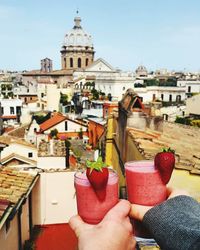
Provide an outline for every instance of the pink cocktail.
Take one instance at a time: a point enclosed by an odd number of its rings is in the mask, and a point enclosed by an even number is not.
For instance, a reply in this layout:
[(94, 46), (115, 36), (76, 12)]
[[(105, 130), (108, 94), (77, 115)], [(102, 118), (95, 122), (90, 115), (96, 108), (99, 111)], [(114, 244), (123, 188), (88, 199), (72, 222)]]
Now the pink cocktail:
[(154, 167), (154, 162), (152, 161), (131, 161), (133, 162), (128, 162), (125, 164), (126, 180), (127, 187), (128, 199), (131, 203), (134, 203), (142, 205), (152, 206), (160, 203), (165, 200), (166, 200), (167, 193), (165, 184), (162, 182), (159, 171)]
[[(155, 167), (153, 161), (133, 161), (125, 163), (126, 182), (127, 188), (128, 200), (132, 203), (148, 206), (153, 206), (158, 204), (166, 200), (167, 192), (165, 184), (162, 182), (159, 171)], [(137, 221), (138, 220), (133, 220), (135, 235), (141, 237), (146, 237), (148, 238), (152, 236), (149, 233), (144, 227), (141, 222)]]
[(116, 205), (119, 199), (118, 196), (118, 177), (117, 173), (112, 170), (109, 170), (109, 176), (107, 185), (106, 190), (106, 195), (105, 200), (101, 201), (98, 198), (96, 194), (86, 176), (85, 170), (84, 172), (77, 172), (75, 175), (75, 185), (76, 193), (77, 205), (78, 213), (84, 221), (90, 224), (96, 224), (100, 222), (108, 211), (114, 206)]

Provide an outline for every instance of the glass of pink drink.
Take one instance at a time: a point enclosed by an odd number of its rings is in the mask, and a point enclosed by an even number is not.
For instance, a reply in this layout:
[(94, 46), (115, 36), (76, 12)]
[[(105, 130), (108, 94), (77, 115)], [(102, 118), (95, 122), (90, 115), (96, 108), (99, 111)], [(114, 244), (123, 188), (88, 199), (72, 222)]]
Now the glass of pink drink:
[[(125, 167), (126, 179), (128, 199), (131, 203), (148, 206), (153, 206), (158, 204), (166, 200), (167, 194), (166, 185), (162, 182), (159, 171), (154, 167), (154, 161), (149, 161), (143, 160), (145, 161), (133, 161), (125, 163)], [(142, 226), (140, 222), (134, 220), (135, 232), (136, 236), (140, 236), (144, 237), (148, 236), (148, 233), (144, 231)]]
[(106, 195), (105, 200), (101, 201), (99, 200), (88, 179), (85, 171), (83, 172), (79, 172), (75, 173), (75, 185), (76, 193), (77, 205), (78, 213), (85, 222), (91, 224), (96, 224), (100, 222), (108, 211), (114, 206), (116, 205), (119, 200), (118, 195), (118, 176), (116, 172), (110, 169), (109, 170), (109, 176), (107, 185), (106, 190)]

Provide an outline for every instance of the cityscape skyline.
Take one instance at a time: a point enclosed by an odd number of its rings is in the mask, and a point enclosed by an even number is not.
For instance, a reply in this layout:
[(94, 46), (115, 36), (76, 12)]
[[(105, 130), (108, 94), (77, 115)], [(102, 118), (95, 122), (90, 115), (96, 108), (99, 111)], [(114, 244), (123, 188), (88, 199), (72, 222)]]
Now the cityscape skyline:
[(61, 69), (61, 61), (60, 50), (64, 40), (64, 36), (73, 26), (73, 20), (76, 15), (77, 8), (82, 21), (82, 28), (92, 36), (95, 52), (96, 50), (95, 59), (100, 57), (104, 59), (113, 66), (125, 70), (133, 71), (141, 64), (147, 67), (148, 70), (154, 70), (162, 68), (173, 70), (200, 71), (198, 60), (200, 53), (198, 46), (200, 42), (200, 18), (198, 14), (200, 3), (195, 0), (190, 1), (182, 0), (162, 2), (158, 0), (150, 1), (146, 0), (138, 1), (132, 1), (128, 0), (115, 2), (112, 0), (108, 2), (104, 1), (99, 2), (89, 0), (85, 1), (79, 0), (68, 2), (62, 0), (52, 3), (45, 0), (41, 2), (37, 1), (0, 1), (0, 26), (1, 30), (0, 49), (1, 58), (0, 65), (0, 69), (7, 70), (28, 70), (40, 68), (40, 60), (47, 57), (53, 60), (53, 69)]

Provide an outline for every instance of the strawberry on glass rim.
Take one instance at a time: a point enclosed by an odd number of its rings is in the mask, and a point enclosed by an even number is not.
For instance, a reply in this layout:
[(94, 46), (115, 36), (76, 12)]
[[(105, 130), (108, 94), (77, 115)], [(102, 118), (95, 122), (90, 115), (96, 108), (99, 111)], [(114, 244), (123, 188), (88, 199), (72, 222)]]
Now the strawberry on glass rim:
[(175, 151), (170, 148), (167, 149), (165, 148), (162, 150), (163, 151), (156, 154), (154, 160), (155, 166), (158, 170), (160, 173), (161, 178), (164, 184), (167, 184), (169, 181), (171, 177), (173, 170), (175, 166)]
[(87, 159), (86, 164), (87, 168), (86, 171), (86, 175), (88, 179), (98, 198), (101, 201), (105, 200), (106, 194), (106, 188), (108, 180), (109, 173), (108, 170), (107, 165), (102, 161), (102, 157), (98, 157), (97, 161), (88, 161)]

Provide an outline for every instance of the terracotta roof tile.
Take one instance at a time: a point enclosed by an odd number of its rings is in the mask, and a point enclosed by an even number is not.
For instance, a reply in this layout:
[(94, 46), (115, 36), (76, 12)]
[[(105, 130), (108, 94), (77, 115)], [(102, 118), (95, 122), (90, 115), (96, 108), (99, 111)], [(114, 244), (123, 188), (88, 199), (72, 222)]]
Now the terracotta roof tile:
[(194, 174), (200, 174), (200, 156), (199, 152), (200, 144), (200, 129), (196, 128), (172, 123), (164, 122), (163, 129), (162, 133), (148, 129), (148, 130), (144, 131), (132, 128), (128, 128), (128, 132), (135, 144), (141, 154), (143, 155), (144, 159), (153, 159), (156, 153), (160, 151), (164, 147), (170, 147), (174, 149), (176, 153), (176, 169), (184, 169), (189, 171)]
[(14, 206), (24, 194), (26, 194), (29, 189), (30, 186), (36, 177), (37, 173), (37, 172), (27, 173), (15, 167), (1, 167), (0, 170), (0, 223), (1, 221), (5, 215), (8, 208), (13, 208)]
[(52, 117), (41, 124), (40, 123), (40, 128), (41, 132), (42, 132), (49, 129), (59, 123), (65, 120), (66, 119), (67, 119), (66, 117), (59, 113), (57, 113), (52, 116), (54, 117)]

